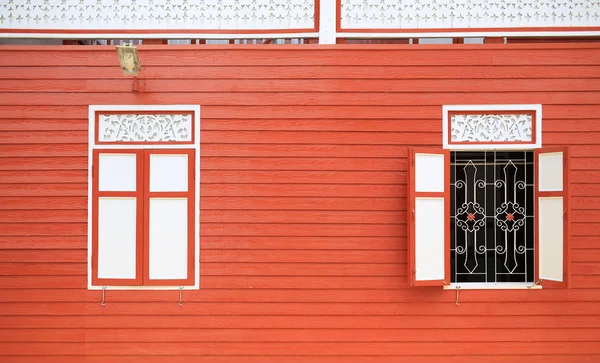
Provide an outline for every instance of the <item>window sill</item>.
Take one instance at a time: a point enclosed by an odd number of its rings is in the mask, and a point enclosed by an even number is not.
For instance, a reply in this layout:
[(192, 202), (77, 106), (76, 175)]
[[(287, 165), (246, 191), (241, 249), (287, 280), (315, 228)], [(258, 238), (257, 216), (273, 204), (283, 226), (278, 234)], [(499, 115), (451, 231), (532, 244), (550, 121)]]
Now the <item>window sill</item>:
[(177, 291), (181, 289), (184, 290), (199, 290), (199, 286), (88, 286), (88, 290), (118, 290), (141, 291), (146, 290), (167, 291)]
[(457, 283), (444, 286), (444, 289), (451, 290), (461, 289), (462, 290), (475, 290), (506, 289), (506, 290), (513, 289), (542, 289), (542, 285), (535, 285), (532, 283)]

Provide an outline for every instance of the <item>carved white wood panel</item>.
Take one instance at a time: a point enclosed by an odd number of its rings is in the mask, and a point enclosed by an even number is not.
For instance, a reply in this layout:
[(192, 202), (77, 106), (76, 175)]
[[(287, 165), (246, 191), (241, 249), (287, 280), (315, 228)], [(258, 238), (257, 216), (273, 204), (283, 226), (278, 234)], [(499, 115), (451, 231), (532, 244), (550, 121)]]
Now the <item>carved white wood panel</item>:
[(442, 144), (445, 149), (476, 149), (480, 150), (495, 149), (524, 149), (538, 148), (542, 146), (542, 104), (493, 104), (489, 105), (443, 105), (442, 110)]
[(98, 143), (109, 142), (188, 142), (192, 140), (192, 114), (180, 114), (176, 113), (162, 114), (137, 114), (133, 113), (129, 114), (98, 114)]
[(312, 29), (314, 25), (315, 11), (314, 0), (133, 0), (129, 1), (107, 0), (0, 0), (0, 28), (36, 29), (43, 30), (55, 29), (96, 30), (124, 30), (131, 32), (138, 30), (259, 30), (282, 29)]
[(349, 29), (403, 29), (452, 28), (512, 28), (535, 27), (567, 27), (600, 26), (600, 1), (596, 0), (341, 0), (341, 27)]
[(461, 115), (451, 115), (451, 142), (513, 142), (518, 141), (527, 142), (532, 141), (533, 127), (533, 119), (532, 114), (491, 114)]

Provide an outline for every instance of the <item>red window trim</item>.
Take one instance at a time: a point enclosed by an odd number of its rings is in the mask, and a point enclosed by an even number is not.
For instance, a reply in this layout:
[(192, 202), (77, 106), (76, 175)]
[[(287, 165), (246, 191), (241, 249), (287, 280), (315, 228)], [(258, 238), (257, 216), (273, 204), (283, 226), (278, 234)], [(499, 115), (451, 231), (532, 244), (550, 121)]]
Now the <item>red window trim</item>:
[[(95, 111), (95, 126), (94, 124), (95, 135), (94, 140), (96, 145), (119, 145), (123, 144), (134, 145), (192, 145), (195, 143), (195, 128), (196, 126), (194, 120), (197, 112), (188, 110), (137, 110), (125, 111), (121, 110), (115, 111), (107, 110)], [(120, 115), (129, 114), (133, 114), (137, 115), (142, 114), (184, 114), (192, 116), (191, 133), (191, 139), (188, 141), (146, 141), (108, 142), (99, 140), (99, 119), (100, 115), (113, 115), (116, 114)]]
[[(141, 286), (145, 287), (160, 286), (190, 286), (195, 284), (195, 153), (195, 149), (94, 149), (93, 153), (92, 178), (92, 286)], [(172, 279), (150, 280), (149, 275), (149, 224), (149, 199), (154, 197), (173, 198), (188, 198), (188, 236), (187, 279)], [(100, 197), (136, 197), (136, 279), (110, 279), (98, 277), (98, 201)], [(150, 192), (149, 185), (149, 163), (151, 154), (169, 154), (188, 155), (188, 192)], [(99, 154), (136, 154), (136, 192), (115, 192), (99, 191), (99, 180), (98, 176)]]

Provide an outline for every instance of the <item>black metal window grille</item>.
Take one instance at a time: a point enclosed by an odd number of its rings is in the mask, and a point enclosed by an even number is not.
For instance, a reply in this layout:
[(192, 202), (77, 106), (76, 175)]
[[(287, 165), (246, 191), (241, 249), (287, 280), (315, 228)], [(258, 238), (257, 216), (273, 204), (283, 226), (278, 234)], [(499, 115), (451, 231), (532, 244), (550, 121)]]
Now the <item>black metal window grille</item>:
[(459, 151), (451, 153), (451, 283), (466, 283), (533, 282), (535, 257), (534, 252), (534, 184), (533, 151)]

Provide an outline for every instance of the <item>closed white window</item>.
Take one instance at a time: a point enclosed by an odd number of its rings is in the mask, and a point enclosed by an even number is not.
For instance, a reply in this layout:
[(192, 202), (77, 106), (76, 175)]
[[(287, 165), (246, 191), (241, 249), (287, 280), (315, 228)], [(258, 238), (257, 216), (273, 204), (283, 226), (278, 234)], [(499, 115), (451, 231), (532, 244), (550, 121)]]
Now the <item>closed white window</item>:
[(199, 234), (200, 124), (200, 107), (191, 105), (105, 105), (90, 106), (89, 121), (88, 249), (88, 289), (163, 289), (199, 289), (199, 258), (200, 238)]
[(195, 245), (194, 217), (195, 185), (194, 170), (195, 150), (186, 149), (110, 150), (96, 149), (93, 154), (92, 231), (92, 281), (93, 285), (126, 286), (194, 286), (194, 277)]

